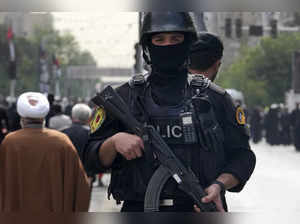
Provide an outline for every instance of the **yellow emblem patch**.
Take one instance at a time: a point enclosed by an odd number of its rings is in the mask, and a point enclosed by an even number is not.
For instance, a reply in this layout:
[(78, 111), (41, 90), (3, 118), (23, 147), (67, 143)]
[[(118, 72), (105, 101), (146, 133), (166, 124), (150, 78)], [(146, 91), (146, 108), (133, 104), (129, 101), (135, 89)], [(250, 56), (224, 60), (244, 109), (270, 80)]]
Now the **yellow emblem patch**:
[(246, 119), (245, 114), (243, 109), (239, 106), (238, 108), (237, 106), (236, 113), (236, 119), (238, 123), (238, 124), (243, 125), (247, 124), (246, 123)]
[(93, 133), (95, 132), (100, 128), (104, 121), (106, 117), (106, 115), (105, 110), (101, 107), (96, 107), (94, 110), (92, 118), (89, 124), (90, 125), (90, 129), (91, 133)]

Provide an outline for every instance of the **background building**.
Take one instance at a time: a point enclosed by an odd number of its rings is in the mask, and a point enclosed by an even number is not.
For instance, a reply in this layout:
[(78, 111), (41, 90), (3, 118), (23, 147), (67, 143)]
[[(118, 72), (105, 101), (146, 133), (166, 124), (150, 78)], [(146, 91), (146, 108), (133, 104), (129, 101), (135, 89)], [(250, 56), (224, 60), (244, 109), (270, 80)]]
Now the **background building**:
[[(225, 50), (224, 48), (223, 68), (225, 68), (233, 62), (240, 54), (240, 49), (242, 45), (255, 46), (259, 43), (260, 38), (264, 36), (270, 36), (273, 34), (283, 32), (293, 32), (298, 31), (299, 22), (298, 20), (299, 14), (294, 12), (204, 12), (204, 21), (208, 31), (218, 34), (224, 42)], [(273, 27), (271, 25), (274, 20), (277, 22)], [(240, 26), (238, 24), (240, 20)]]

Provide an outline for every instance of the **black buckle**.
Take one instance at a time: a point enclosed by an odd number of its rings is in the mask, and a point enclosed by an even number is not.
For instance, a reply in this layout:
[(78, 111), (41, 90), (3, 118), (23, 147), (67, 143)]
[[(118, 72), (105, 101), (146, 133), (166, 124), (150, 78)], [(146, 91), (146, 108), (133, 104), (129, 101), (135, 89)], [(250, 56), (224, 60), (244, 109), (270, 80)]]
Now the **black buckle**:
[(200, 89), (201, 90), (205, 89), (209, 87), (211, 81), (208, 78), (201, 74), (194, 74), (192, 77), (190, 84), (192, 86)]
[(145, 78), (143, 74), (137, 74), (133, 76), (132, 79), (132, 84), (135, 85), (140, 85), (145, 83)]

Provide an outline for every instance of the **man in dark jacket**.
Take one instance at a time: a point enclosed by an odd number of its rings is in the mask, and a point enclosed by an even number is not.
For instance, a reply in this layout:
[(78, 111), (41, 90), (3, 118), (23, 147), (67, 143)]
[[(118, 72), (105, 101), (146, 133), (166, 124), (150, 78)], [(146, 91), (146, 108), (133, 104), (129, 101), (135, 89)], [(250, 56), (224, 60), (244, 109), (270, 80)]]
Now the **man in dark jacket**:
[(87, 143), (90, 129), (88, 123), (92, 112), (89, 106), (85, 104), (77, 104), (73, 106), (71, 114), (72, 118), (72, 126), (68, 128), (61, 131), (66, 134), (70, 139), (74, 145), (78, 152), (80, 158), (83, 162), (83, 154), (85, 146)]

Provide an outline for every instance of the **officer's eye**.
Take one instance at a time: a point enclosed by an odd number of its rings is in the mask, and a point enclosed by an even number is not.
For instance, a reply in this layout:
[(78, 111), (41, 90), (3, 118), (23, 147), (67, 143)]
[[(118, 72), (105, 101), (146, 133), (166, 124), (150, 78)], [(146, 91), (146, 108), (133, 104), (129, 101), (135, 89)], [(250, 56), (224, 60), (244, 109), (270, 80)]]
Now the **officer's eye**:
[(184, 35), (175, 35), (177, 36), (172, 36), (171, 41), (172, 39), (172, 42), (177, 44), (178, 43), (182, 43), (184, 40)]
[(177, 44), (183, 42), (184, 40), (184, 34), (178, 33), (166, 33), (162, 34), (154, 35), (152, 38), (152, 44), (160, 46), (171, 45)]
[(154, 38), (153, 41), (156, 42), (161, 42), (165, 40), (162, 38)]
[(165, 40), (165, 38), (161, 36), (155, 36), (152, 38), (152, 42), (153, 44), (158, 43), (163, 43)]

